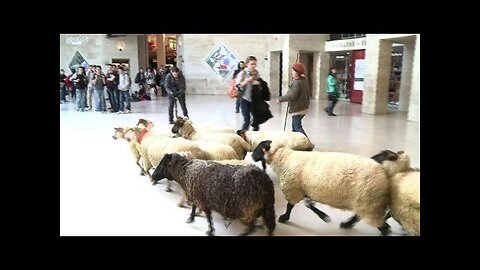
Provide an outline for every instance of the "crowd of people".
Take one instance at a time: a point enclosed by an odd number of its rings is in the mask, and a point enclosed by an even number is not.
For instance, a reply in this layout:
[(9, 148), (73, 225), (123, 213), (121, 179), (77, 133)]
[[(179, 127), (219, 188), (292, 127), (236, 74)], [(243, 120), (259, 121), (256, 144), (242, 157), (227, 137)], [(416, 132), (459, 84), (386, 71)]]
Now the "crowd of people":
[[(177, 101), (180, 103), (183, 115), (188, 117), (188, 112), (186, 104), (186, 84), (184, 74), (176, 65), (169, 69), (161, 65), (157, 70), (149, 66), (145, 72), (141, 67), (132, 80), (129, 75), (128, 70), (122, 65), (110, 64), (105, 74), (100, 65), (90, 65), (87, 72), (83, 66), (79, 66), (76, 71), (69, 76), (65, 75), (64, 69), (60, 69), (60, 103), (66, 102), (67, 91), (70, 91), (71, 100), (76, 102), (77, 111), (92, 111), (105, 112), (109, 110), (113, 113), (122, 114), (131, 113), (131, 101), (151, 100), (153, 96), (159, 96), (168, 97), (168, 121), (171, 125), (174, 121), (173, 108)], [(243, 119), (241, 130), (248, 130), (251, 125), (255, 132), (260, 129), (260, 125), (273, 117), (266, 102), (270, 100), (270, 94), (267, 83), (263, 81), (257, 68), (257, 60), (255, 56), (250, 56), (244, 61), (240, 61), (232, 76), (238, 91), (235, 104), (235, 113), (242, 113)], [(302, 126), (302, 120), (308, 112), (310, 93), (305, 67), (302, 63), (294, 63), (291, 68), (291, 79), (288, 92), (275, 100), (277, 103), (288, 102), (288, 111), (291, 115), (292, 121), (292, 131), (307, 134)], [(338, 100), (339, 92), (336, 83), (336, 68), (332, 67), (327, 78), (328, 107), (323, 110), (330, 116), (337, 116), (332, 112)], [(137, 90), (132, 90), (132, 84), (137, 84)], [(107, 98), (109, 102), (109, 109), (106, 104)]]
[[(168, 67), (161, 66), (158, 70), (149, 67), (145, 73), (141, 67), (133, 79), (130, 77), (128, 69), (123, 65), (110, 64), (106, 72), (103, 73), (101, 65), (90, 65), (86, 71), (84, 66), (79, 66), (76, 70), (72, 70), (72, 75), (66, 75), (64, 70), (60, 68), (60, 103), (68, 102), (67, 97), (68, 95), (71, 101), (76, 103), (77, 111), (83, 112), (87, 111), (110, 112), (119, 114), (131, 112), (131, 102), (147, 100), (151, 100), (153, 96), (167, 96), (167, 91), (165, 87), (165, 80), (170, 71)], [(132, 89), (132, 84), (137, 84), (137, 89)], [(107, 99), (110, 105), (107, 109)]]

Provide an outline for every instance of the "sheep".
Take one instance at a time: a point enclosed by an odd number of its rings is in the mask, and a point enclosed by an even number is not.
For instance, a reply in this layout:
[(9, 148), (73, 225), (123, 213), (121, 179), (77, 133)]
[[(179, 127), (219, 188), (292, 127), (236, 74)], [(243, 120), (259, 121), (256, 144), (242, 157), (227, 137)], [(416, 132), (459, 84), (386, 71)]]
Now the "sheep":
[[(143, 169), (149, 177), (154, 185), (159, 181), (153, 179), (149, 172), (150, 169), (158, 165), (164, 154), (176, 152), (185, 152), (190, 153), (193, 157), (206, 160), (207, 154), (199, 148), (197, 144), (188, 140), (181, 138), (171, 138), (159, 135), (150, 134), (147, 129), (138, 127), (129, 129), (132, 131), (127, 139), (130, 142), (136, 142), (137, 151), (140, 153), (143, 161)], [(171, 192), (170, 181), (167, 181), (167, 186), (166, 191)]]
[[(146, 128), (150, 131), (157, 133), (155, 134), (159, 134), (166, 135), (171, 137), (174, 135), (171, 131), (172, 125), (163, 126), (159, 128), (154, 125), (152, 121), (140, 118), (138, 122), (137, 121), (137, 126)], [(194, 125), (194, 128), (197, 129), (201, 131), (215, 133), (235, 133), (235, 131), (234, 130), (230, 128), (218, 127), (208, 125), (204, 126), (198, 126)], [(178, 116), (177, 119), (182, 119), (187, 120), (190, 118), (186, 117)]]
[(169, 137), (174, 137), (175, 133), (174, 135), (171, 131), (171, 129), (173, 125), (168, 125), (157, 127), (159, 126), (155, 126), (153, 122), (145, 119), (140, 118), (136, 125), (136, 126), (145, 128), (150, 132), (152, 132), (152, 134), (168, 136)]
[(224, 144), (232, 146), (239, 158), (243, 160), (245, 157), (247, 152), (252, 150), (249, 144), (239, 136), (235, 134), (225, 133), (213, 133), (201, 132), (195, 129), (192, 123), (189, 119), (181, 118), (177, 118), (171, 131), (173, 133), (181, 135), (183, 138), (188, 139), (194, 141), (202, 141), (215, 142)]
[(382, 165), (367, 157), (347, 153), (333, 152), (310, 152), (293, 150), (282, 144), (274, 144), (268, 140), (262, 142), (257, 146), (266, 158), (267, 162), (279, 178), (281, 190), (288, 202), (286, 212), (279, 217), (278, 221), (283, 223), (290, 219), (290, 213), (295, 204), (307, 197), (307, 207), (317, 214), (323, 221), (330, 221), (327, 215), (313, 206), (312, 200), (340, 209), (349, 210), (355, 213), (354, 217), (347, 221), (340, 224), (340, 228), (349, 228), (361, 218), (368, 224), (379, 229), (382, 235), (387, 235), (390, 231), (390, 226), (385, 222), (384, 218), (389, 198), (389, 179)]
[(203, 161), (196, 159), (190, 160), (180, 155), (174, 153), (165, 155), (151, 177), (156, 180), (164, 178), (176, 180), (185, 192), (189, 201), (193, 203), (191, 214), (186, 223), (194, 222), (196, 206), (205, 212), (209, 225), (208, 235), (213, 235), (214, 229), (211, 216), (211, 210), (219, 213), (226, 219), (238, 219), (249, 227), (242, 235), (248, 235), (254, 231), (256, 218), (262, 216), (268, 229), (268, 234), (272, 235), (275, 228), (274, 193), (273, 183), (267, 174), (254, 165), (226, 165), (211, 161)]
[(250, 131), (242, 129), (243, 130), (237, 130), (236, 134), (240, 136), (254, 149), (256, 148), (261, 141), (267, 140), (271, 140), (277, 143), (282, 143), (293, 150), (299, 150), (312, 151), (315, 146), (305, 135), (299, 132), (285, 131), (269, 131), (265, 130), (257, 131)]
[[(138, 142), (134, 141), (129, 141), (131, 142), (128, 142), (130, 150), (134, 158), (137, 165), (141, 170), (140, 175), (145, 175), (146, 173), (143, 168), (143, 167), (139, 162), (141, 158)], [(125, 137), (130, 128), (126, 127), (118, 127), (113, 129), (115, 130), (113, 137), (112, 135), (112, 138), (116, 140), (119, 139), (126, 139)]]
[[(243, 129), (241, 130), (237, 130), (237, 135), (241, 136), (247, 143), (249, 143), (252, 149), (256, 149), (258, 145), (261, 141), (267, 140), (275, 140), (276, 143), (282, 143), (288, 147), (294, 150), (300, 150), (311, 151), (315, 147), (305, 135), (299, 132), (269, 131), (248, 131)], [(266, 171), (266, 163), (265, 159), (261, 157), (263, 153), (258, 153), (255, 151), (253, 151), (252, 155), (252, 159), (261, 161), (263, 170)]]
[(390, 216), (394, 219), (410, 234), (416, 236), (420, 236), (420, 169), (415, 169), (410, 167), (410, 157), (402, 151), (395, 153), (389, 150), (385, 150), (373, 157), (378, 163), (382, 164), (390, 177), (391, 181), (390, 186), (391, 197), (390, 202), (390, 210), (386, 217), (387, 220)]

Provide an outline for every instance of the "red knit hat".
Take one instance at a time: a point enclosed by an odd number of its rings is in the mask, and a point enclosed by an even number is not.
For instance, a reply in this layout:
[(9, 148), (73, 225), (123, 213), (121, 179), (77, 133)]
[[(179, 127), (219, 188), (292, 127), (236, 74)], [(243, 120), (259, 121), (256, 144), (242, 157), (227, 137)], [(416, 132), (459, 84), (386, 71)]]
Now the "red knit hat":
[(305, 68), (303, 64), (301, 63), (294, 63), (292, 66), (293, 69), (300, 74), (305, 74)]

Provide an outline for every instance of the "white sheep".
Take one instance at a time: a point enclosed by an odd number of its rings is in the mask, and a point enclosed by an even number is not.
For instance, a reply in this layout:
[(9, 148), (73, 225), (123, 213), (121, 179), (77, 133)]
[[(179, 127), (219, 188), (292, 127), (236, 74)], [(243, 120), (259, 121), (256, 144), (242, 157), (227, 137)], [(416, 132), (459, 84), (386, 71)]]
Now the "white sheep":
[[(262, 141), (269, 140), (274, 141), (278, 144), (282, 144), (289, 148), (293, 150), (300, 150), (311, 151), (316, 146), (310, 142), (310, 140), (304, 134), (299, 132), (285, 131), (256, 131), (238, 130), (237, 135), (241, 136), (253, 149), (257, 149), (258, 144)], [(264, 153), (258, 153), (254, 150), (251, 157), (255, 160), (260, 160), (262, 163), (263, 170), (266, 171), (266, 163), (265, 159), (261, 157)]]
[[(127, 134), (127, 141), (132, 142), (136, 147), (142, 158), (143, 164), (143, 168), (153, 184), (159, 182), (153, 180), (149, 171), (152, 168), (158, 165), (165, 154), (170, 153), (185, 152), (190, 153), (192, 157), (199, 159), (206, 159), (207, 155), (204, 151), (202, 151), (196, 143), (182, 138), (170, 138), (165, 136), (152, 134), (145, 128), (136, 127), (129, 130), (132, 131)], [(171, 186), (170, 181), (167, 181), (167, 186), (166, 190), (167, 192), (171, 191)]]
[(195, 129), (190, 119), (178, 118), (177, 119), (172, 129), (172, 133), (178, 134), (187, 139), (194, 141), (199, 141), (214, 142), (229, 145), (234, 149), (240, 159), (244, 159), (248, 151), (252, 151), (250, 145), (238, 135), (229, 133), (215, 133), (203, 132)]
[(385, 150), (375, 156), (374, 155), (376, 161), (383, 165), (391, 180), (390, 187), (391, 194), (389, 215), (386, 218), (390, 216), (394, 219), (410, 234), (416, 236), (420, 236), (420, 173), (419, 169), (410, 168), (410, 159), (408, 155), (402, 151), (395, 153), (389, 150)]
[(315, 145), (303, 134), (299, 132), (285, 131), (277, 131), (265, 130), (255, 131), (243, 130), (239, 130), (235, 133), (245, 139), (244, 140), (251, 145), (252, 149), (255, 149), (261, 141), (270, 140), (280, 144), (281, 143), (293, 150), (301, 150), (310, 151), (314, 149)]
[(341, 223), (341, 228), (349, 228), (362, 218), (366, 223), (379, 229), (384, 236), (390, 232), (389, 226), (384, 219), (386, 210), (389, 200), (389, 179), (382, 165), (367, 157), (347, 153), (331, 152), (315, 152), (290, 150), (290, 148), (267, 141), (263, 141), (258, 146), (264, 154), (268, 163), (279, 178), (281, 189), (288, 203), (286, 213), (280, 216), (278, 221), (282, 223), (289, 220), (291, 211), (294, 205), (303, 199), (308, 198), (306, 206), (328, 223), (329, 219), (327, 215), (313, 206), (312, 200), (340, 209), (353, 211), (355, 215), (349, 221)]

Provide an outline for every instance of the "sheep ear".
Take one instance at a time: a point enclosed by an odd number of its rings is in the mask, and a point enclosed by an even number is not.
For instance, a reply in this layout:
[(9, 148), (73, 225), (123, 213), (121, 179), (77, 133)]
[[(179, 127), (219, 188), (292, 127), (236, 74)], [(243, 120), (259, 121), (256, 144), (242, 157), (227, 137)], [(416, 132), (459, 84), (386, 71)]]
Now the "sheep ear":
[(124, 130), (123, 129), (119, 127), (116, 127), (113, 129), (120, 132)]
[(398, 151), (397, 154), (399, 155), (404, 154), (404, 151)]

